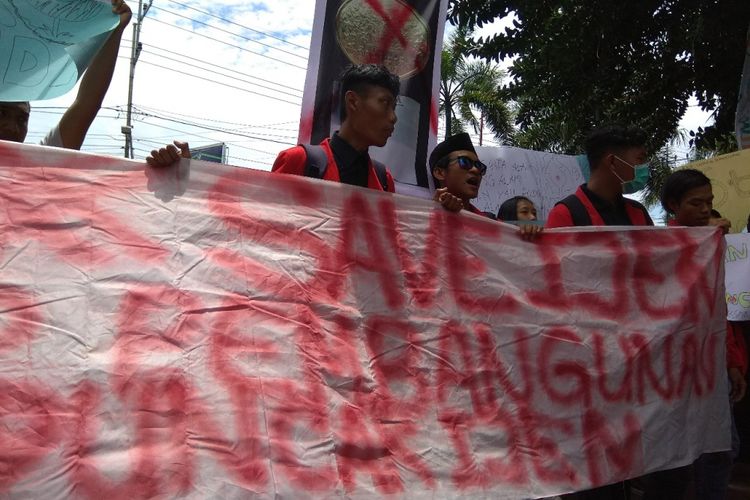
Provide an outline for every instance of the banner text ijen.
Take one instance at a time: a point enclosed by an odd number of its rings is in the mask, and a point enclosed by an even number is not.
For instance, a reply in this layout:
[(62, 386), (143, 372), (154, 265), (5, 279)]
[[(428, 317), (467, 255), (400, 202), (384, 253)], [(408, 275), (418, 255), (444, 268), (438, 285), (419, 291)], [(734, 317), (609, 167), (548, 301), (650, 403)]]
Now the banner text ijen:
[(577, 490), (692, 462), (701, 452), (728, 449), (728, 411), (724, 357), (723, 253), (719, 233), (710, 229), (570, 230), (545, 232), (537, 243), (522, 242), (516, 228), (469, 214), (449, 214), (431, 202), (308, 179), (184, 160), (179, 168), (153, 170), (127, 160), (0, 142), (0, 493), (14, 497), (137, 498), (160, 496), (202, 498), (383, 496), (529, 498)]

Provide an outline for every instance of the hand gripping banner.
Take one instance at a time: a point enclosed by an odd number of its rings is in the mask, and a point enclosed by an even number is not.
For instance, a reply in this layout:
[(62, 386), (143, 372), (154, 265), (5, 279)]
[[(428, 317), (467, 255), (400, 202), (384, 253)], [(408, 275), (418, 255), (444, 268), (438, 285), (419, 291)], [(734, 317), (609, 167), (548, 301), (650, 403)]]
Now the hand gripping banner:
[(717, 230), (657, 228), (547, 232), (535, 243), (521, 241), (516, 228), (469, 214), (450, 214), (430, 202), (322, 181), (186, 160), (176, 168), (154, 170), (128, 160), (0, 142), (0, 495), (12, 498), (365, 498), (394, 495), (406, 498), (528, 498), (560, 494), (690, 463), (703, 452), (729, 448), (729, 414), (724, 358), (723, 247)]

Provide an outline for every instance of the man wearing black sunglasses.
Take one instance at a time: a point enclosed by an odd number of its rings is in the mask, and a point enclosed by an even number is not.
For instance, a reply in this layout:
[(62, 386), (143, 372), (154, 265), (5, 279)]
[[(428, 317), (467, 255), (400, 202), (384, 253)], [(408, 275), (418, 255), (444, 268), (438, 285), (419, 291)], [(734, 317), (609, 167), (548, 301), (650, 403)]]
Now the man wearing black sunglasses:
[[(429, 157), (429, 164), (436, 189), (434, 199), (446, 209), (453, 212), (459, 212), (463, 210), (494, 219), (494, 215), (480, 211), (470, 201), (478, 196), (482, 180), (488, 167), (479, 160), (471, 139), (467, 133), (461, 133), (450, 137), (438, 144)], [(538, 234), (542, 232), (542, 227), (528, 224), (519, 224), (519, 230), (521, 238), (528, 241), (535, 240)]]
[(450, 137), (436, 146), (429, 158), (429, 163), (436, 189), (434, 200), (450, 211), (457, 212), (463, 209), (479, 215), (486, 215), (471, 204), (471, 200), (477, 197), (483, 176), (486, 172), (487, 166), (479, 160), (470, 137), (467, 133), (461, 133)]

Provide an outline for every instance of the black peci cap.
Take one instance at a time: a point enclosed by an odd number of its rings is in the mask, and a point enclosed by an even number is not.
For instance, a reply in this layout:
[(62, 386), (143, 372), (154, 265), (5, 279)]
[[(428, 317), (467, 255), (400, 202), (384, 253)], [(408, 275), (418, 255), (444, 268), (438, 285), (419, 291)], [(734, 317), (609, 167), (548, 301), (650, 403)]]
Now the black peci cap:
[(429, 160), (430, 169), (433, 169), (438, 161), (447, 156), (452, 152), (462, 150), (467, 150), (476, 154), (476, 152), (470, 137), (468, 133), (461, 133), (452, 136), (437, 145), (430, 155)]

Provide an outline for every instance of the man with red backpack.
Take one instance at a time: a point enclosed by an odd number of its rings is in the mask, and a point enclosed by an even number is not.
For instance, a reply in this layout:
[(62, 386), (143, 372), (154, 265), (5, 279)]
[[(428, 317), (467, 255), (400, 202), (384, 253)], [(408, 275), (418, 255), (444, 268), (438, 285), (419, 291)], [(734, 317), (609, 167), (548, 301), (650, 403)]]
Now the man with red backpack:
[[(580, 226), (653, 226), (653, 222), (644, 206), (637, 201), (626, 198), (622, 194), (630, 194), (641, 190), (648, 180), (649, 172), (647, 161), (646, 136), (642, 130), (632, 127), (610, 126), (594, 130), (586, 139), (585, 147), (591, 172), (588, 182), (579, 187), (576, 192), (555, 205), (547, 220), (545, 228)], [(642, 499), (647, 500), (669, 498), (682, 499), (690, 474), (689, 468), (679, 467), (674, 469), (655, 472), (634, 480), (636, 487), (642, 491)], [(567, 500), (627, 500), (630, 496), (630, 482), (618, 482), (589, 490), (561, 496)]]
[(591, 171), (591, 176), (587, 183), (579, 187), (575, 194), (569, 196), (557, 204), (549, 214), (545, 227), (550, 228), (558, 227), (603, 225), (626, 226), (652, 226), (653, 222), (644, 206), (636, 201), (624, 197), (623, 194), (632, 194), (642, 189), (648, 180), (649, 172), (647, 163), (646, 136), (642, 130), (631, 127), (610, 126), (592, 131), (586, 140), (585, 147)]
[(394, 180), (387, 168), (369, 157), (368, 151), (371, 146), (383, 147), (393, 132), (397, 119), (395, 111), (400, 87), (399, 78), (382, 66), (366, 64), (349, 66), (340, 76), (341, 114), (341, 128), (319, 145), (299, 145), (281, 152), (276, 159), (272, 168), (273, 172), (301, 175), (384, 191), (395, 192)]
[[(299, 145), (280, 152), (273, 165), (272, 172), (311, 177), (389, 192), (395, 192), (395, 183), (391, 174), (384, 165), (370, 158), (368, 151), (371, 146), (383, 147), (393, 132), (397, 119), (395, 111), (400, 88), (399, 78), (384, 67), (372, 64), (351, 65), (344, 70), (340, 78), (341, 112), (341, 128), (319, 145)], [(152, 166), (162, 167), (170, 165), (182, 158), (190, 158), (190, 151), (187, 143), (175, 141), (175, 145), (170, 145), (152, 152), (146, 161)]]

